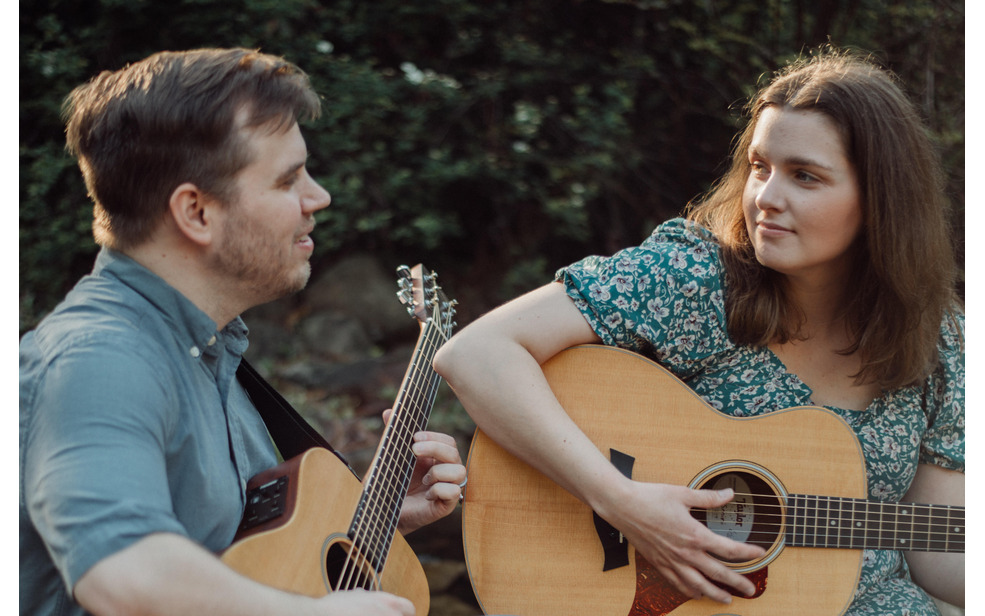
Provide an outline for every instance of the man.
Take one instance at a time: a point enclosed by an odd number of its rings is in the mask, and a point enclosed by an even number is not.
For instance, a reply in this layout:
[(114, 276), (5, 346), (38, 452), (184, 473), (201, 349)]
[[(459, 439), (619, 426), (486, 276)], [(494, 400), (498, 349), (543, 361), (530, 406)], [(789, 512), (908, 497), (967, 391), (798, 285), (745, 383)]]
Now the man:
[[(330, 195), (310, 177), (305, 167), (307, 152), (297, 122), (317, 116), (321, 106), (306, 77), (295, 65), (259, 52), (235, 49), (159, 53), (116, 72), (105, 72), (72, 92), (65, 103), (68, 149), (77, 157), (95, 206), (94, 233), (102, 248), (93, 270), (37, 328), (23, 337), (20, 349), (20, 593), (22, 614), (414, 614), (410, 601), (381, 592), (337, 592), (316, 600), (253, 583), (224, 565), (214, 554), (230, 544), (243, 513), (245, 481), (278, 461), (263, 423), (234, 375), (247, 343), (242, 311), (304, 288), (309, 276), (314, 213), (330, 204)], [(412, 486), (401, 513), (400, 528), (405, 533), (450, 513), (457, 503), (465, 473), (453, 438), (423, 431), (414, 438), (422, 484)]]

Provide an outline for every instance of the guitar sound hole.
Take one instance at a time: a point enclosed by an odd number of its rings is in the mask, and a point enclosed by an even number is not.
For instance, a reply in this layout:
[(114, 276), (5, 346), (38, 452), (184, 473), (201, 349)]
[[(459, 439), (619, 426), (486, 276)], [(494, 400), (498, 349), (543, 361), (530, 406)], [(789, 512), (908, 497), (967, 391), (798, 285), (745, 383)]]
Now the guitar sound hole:
[(340, 542), (336, 542), (330, 546), (326, 555), (326, 574), (330, 587), (333, 591), (358, 589), (377, 590), (376, 579), (371, 568), (364, 558), (357, 554), (350, 556), (351, 546)]
[[(731, 488), (735, 494), (735, 498), (723, 507), (711, 509), (692, 509), (692, 516), (718, 534), (740, 542), (749, 543), (761, 546), (769, 552), (780, 543), (783, 532), (783, 504), (775, 489), (760, 476), (746, 471), (730, 470), (708, 477), (699, 488), (716, 490)], [(725, 562), (733, 563), (738, 562), (720, 558)]]

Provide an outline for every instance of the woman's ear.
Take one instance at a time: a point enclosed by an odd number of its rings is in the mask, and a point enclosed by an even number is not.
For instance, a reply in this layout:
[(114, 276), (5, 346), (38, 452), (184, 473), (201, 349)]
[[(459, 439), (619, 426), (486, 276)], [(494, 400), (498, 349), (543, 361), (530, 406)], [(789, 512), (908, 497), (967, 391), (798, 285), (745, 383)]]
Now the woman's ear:
[(185, 237), (195, 243), (203, 246), (212, 242), (214, 227), (216, 220), (214, 216), (215, 208), (221, 206), (217, 200), (207, 195), (194, 184), (187, 182), (175, 188), (171, 195), (169, 203), (170, 213), (176, 226)]

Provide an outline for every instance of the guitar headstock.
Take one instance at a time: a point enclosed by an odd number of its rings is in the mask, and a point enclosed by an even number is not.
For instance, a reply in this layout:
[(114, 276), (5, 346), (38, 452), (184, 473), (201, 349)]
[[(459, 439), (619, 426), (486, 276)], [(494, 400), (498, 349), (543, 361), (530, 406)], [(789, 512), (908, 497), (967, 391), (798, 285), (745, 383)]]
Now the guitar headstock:
[(430, 319), (448, 338), (455, 324), (454, 320), (456, 300), (448, 300), (441, 288), (437, 283), (437, 274), (429, 271), (420, 263), (411, 268), (404, 265), (397, 268), (399, 290), (397, 296), (407, 309), (408, 313), (419, 321), (423, 327)]

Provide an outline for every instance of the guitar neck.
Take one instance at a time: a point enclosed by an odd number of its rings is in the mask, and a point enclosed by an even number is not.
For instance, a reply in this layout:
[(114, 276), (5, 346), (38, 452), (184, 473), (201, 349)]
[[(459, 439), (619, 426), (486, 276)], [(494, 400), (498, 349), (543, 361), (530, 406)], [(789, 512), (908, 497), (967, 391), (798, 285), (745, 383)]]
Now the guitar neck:
[(414, 434), (426, 427), (440, 379), (431, 366), (434, 356), (447, 337), (432, 320), (428, 320), (423, 327), (393, 408), (393, 412), (365, 480), (361, 497), (349, 531), (349, 536), (378, 571), (382, 570), (396, 529), (402, 505), (407, 493), (415, 464), (415, 457), (411, 448)]
[(785, 539), (787, 546), (946, 552), (965, 552), (965, 507), (900, 503), (887, 503), (858, 499), (803, 495), (790, 495), (787, 499), (788, 507)]

